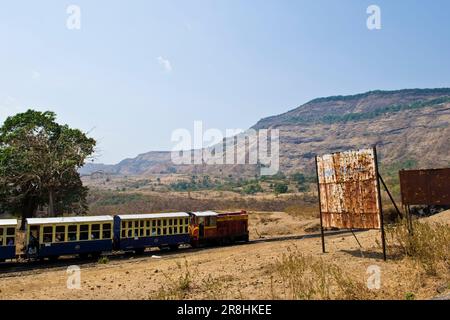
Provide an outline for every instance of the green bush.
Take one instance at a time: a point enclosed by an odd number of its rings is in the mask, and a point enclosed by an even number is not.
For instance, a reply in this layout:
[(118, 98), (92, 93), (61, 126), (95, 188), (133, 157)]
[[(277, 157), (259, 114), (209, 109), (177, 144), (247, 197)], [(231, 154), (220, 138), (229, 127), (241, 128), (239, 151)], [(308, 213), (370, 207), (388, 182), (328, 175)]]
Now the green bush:
[(274, 187), (274, 190), (276, 194), (283, 194), (288, 192), (288, 185), (284, 183), (276, 183)]
[(249, 184), (244, 186), (243, 189), (243, 193), (248, 194), (253, 194), (264, 191), (263, 190), (262, 187), (257, 183), (252, 183), (254, 184)]

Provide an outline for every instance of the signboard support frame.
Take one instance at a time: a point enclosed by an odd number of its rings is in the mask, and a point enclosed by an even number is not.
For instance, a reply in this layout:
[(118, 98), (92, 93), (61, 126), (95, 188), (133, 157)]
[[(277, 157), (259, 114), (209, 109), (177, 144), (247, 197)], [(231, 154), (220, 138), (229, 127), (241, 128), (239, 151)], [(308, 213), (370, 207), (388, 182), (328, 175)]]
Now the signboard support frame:
[(316, 175), (318, 191), (319, 206), (320, 220), (321, 238), (322, 244), (322, 252), (325, 253), (326, 253), (325, 242), (325, 238), (323, 224), (322, 212), (321, 197), (319, 179), (318, 169), (317, 158), (317, 154), (315, 157), (316, 173)]
[(374, 160), (375, 166), (376, 176), (378, 180), (377, 186), (378, 198), (378, 202), (380, 218), (381, 230), (381, 236), (383, 255), (383, 260), (385, 261), (387, 260), (386, 249), (385, 233), (384, 226), (384, 221), (382, 203), (381, 196), (380, 179), (382, 182), (382, 178), (379, 174), (378, 165), (378, 161), (376, 145), (373, 148), (374, 156)]
[(397, 212), (398, 216), (402, 219), (403, 219), (403, 215), (399, 209), (396, 203), (385, 182), (381, 175), (379, 175), (379, 178), (384, 187), (384, 188), (388, 195)]

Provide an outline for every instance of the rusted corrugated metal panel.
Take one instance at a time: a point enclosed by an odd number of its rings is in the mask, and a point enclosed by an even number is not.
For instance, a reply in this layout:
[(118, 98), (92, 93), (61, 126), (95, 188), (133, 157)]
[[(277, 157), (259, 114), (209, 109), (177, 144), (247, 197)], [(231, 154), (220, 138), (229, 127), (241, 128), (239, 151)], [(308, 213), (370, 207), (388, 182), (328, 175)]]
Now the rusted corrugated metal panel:
[(450, 205), (450, 168), (445, 169), (412, 170), (403, 170), (399, 172), (401, 189), (402, 201), (403, 205)]
[(376, 167), (374, 149), (364, 149), (357, 151), (350, 151), (333, 154), (329, 154), (317, 157), (317, 163), (322, 219), (323, 227), (328, 228), (332, 227), (341, 228), (370, 229), (379, 229), (381, 226), (380, 216), (377, 172)]

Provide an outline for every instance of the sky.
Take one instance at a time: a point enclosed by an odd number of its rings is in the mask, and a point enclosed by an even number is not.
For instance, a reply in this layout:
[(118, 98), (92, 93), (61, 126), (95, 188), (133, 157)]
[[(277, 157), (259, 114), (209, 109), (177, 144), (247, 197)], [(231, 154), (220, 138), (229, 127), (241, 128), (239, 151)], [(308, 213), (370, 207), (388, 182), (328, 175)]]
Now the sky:
[[(182, 128), (194, 131), (194, 121), (202, 121), (204, 129), (217, 128), (223, 132), (227, 129), (249, 128), (262, 118), (286, 112), (317, 97), (352, 94), (381, 89), (450, 87), (450, 18), (450, 0), (423, 1), (413, 0), (380, 1), (350, 0), (134, 0), (126, 1), (52, 0), (28, 1), (17, 0), (0, 2), (0, 124), (7, 116), (30, 109), (55, 111), (59, 122), (81, 129), (97, 140), (96, 162), (115, 163), (148, 151), (172, 149), (171, 135), (174, 130)], [(370, 30), (367, 26), (367, 9), (371, 4), (380, 7), (381, 29)]]

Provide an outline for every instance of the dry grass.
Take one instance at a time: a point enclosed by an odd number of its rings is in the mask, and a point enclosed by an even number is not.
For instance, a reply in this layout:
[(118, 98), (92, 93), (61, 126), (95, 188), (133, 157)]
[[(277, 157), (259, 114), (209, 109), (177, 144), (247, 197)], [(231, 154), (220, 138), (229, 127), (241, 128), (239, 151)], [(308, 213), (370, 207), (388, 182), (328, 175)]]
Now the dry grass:
[(168, 275), (170, 274), (163, 273), (166, 280), (165, 282), (166, 284), (160, 288), (155, 298), (159, 300), (179, 300), (186, 299), (192, 289), (192, 284), (193, 282), (191, 272), (188, 261), (185, 259), (184, 266), (179, 262), (177, 262), (177, 272), (174, 271), (175, 277)]
[(303, 208), (311, 206), (309, 198), (305, 198), (304, 194), (286, 194), (276, 197), (273, 195), (248, 195), (244, 196), (225, 192), (224, 193), (209, 191), (190, 193), (190, 197), (187, 192), (123, 192), (99, 190), (90, 190), (88, 199), (90, 215), (115, 214), (143, 213), (156, 212), (172, 212), (189, 210), (190, 207), (200, 211), (213, 209), (216, 210), (238, 210), (279, 212), (291, 207), (297, 207), (300, 212), (300, 205), (304, 204)]
[(319, 204), (311, 206), (312, 205), (291, 205), (287, 207), (286, 207), (284, 211), (289, 214), (296, 218), (303, 219), (312, 219), (319, 218), (318, 205)]
[[(271, 293), (271, 298), (274, 299), (326, 300), (335, 299), (353, 300), (358, 299), (368, 299), (373, 298), (374, 294), (361, 282), (348, 275), (337, 265), (312, 256), (305, 255), (296, 250), (283, 254), (281, 259), (274, 264), (274, 276), (272, 276)], [(273, 285), (275, 280), (278, 285)]]
[(438, 223), (428, 223), (416, 221), (413, 223), (412, 232), (409, 232), (406, 221), (403, 221), (393, 226), (387, 228), (387, 240), (390, 251), (395, 254), (411, 259), (419, 264), (428, 275), (433, 276), (437, 276), (450, 281), (450, 226)]
[(170, 272), (176, 276), (171, 276), (163, 272), (165, 285), (163, 285), (151, 299), (164, 300), (182, 300), (198, 298), (199, 295), (208, 300), (218, 300), (223, 298), (224, 291), (227, 283), (233, 280), (233, 277), (227, 276), (214, 277), (210, 274), (203, 278), (202, 278), (197, 270), (192, 268), (187, 260), (184, 260), (184, 264), (178, 261), (176, 264), (175, 272)]

